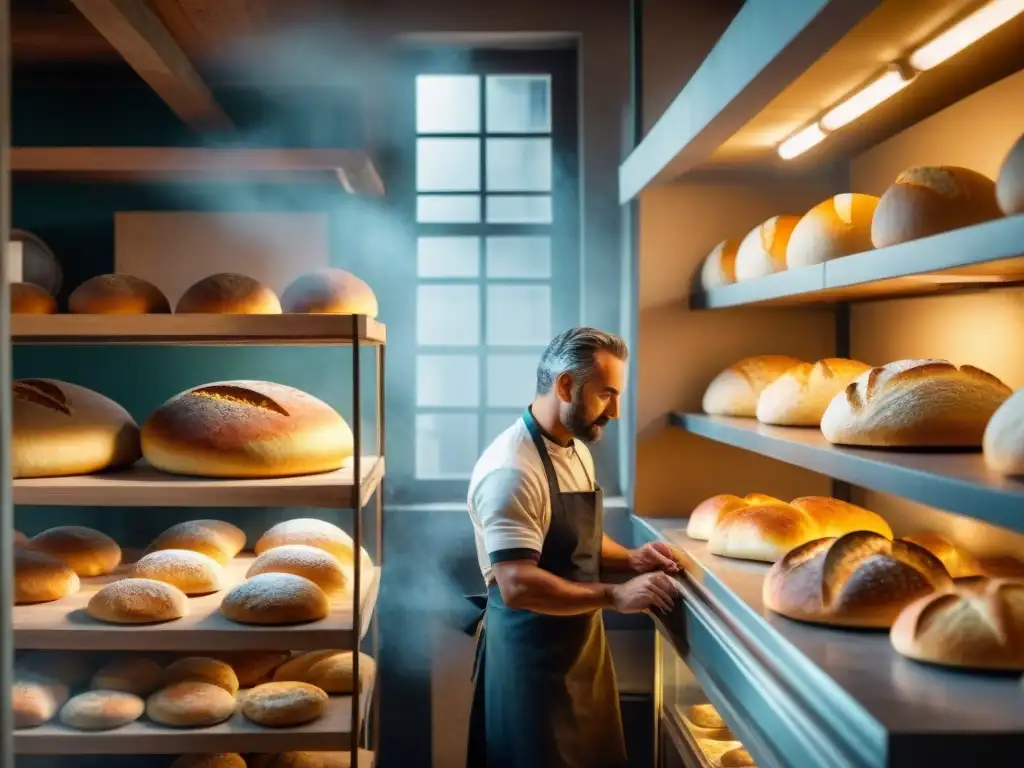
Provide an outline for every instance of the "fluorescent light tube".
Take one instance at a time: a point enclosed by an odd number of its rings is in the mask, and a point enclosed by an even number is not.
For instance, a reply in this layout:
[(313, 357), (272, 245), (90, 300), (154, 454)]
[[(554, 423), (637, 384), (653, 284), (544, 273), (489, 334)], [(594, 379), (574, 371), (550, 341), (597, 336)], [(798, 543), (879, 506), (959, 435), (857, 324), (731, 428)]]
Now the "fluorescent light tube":
[(971, 44), (1024, 11), (1024, 0), (993, 0), (913, 52), (909, 58), (910, 65), (915, 69), (921, 71), (929, 70), (958, 53)]
[(794, 158), (822, 141), (826, 138), (826, 133), (822, 131), (818, 124), (813, 124), (786, 139), (778, 148), (778, 153), (780, 157), (786, 160)]
[(912, 81), (904, 77), (902, 73), (895, 69), (891, 69), (833, 108), (823, 116), (820, 122), (821, 126), (828, 131), (833, 131), (855, 120), (907, 86)]

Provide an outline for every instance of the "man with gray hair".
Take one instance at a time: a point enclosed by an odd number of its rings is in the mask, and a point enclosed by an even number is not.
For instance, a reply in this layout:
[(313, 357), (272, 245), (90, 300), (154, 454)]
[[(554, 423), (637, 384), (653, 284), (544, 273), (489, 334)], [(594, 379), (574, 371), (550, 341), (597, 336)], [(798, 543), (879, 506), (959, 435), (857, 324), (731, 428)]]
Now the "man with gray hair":
[[(679, 570), (673, 551), (661, 541), (631, 551), (603, 534), (602, 490), (594, 481), (594, 463), (586, 444), (600, 440), (607, 422), (618, 417), (620, 397), (625, 387), (628, 349), (621, 337), (582, 326), (561, 333), (548, 345), (538, 365), (536, 398), (526, 411), (486, 449), (473, 470), (468, 497), (469, 513), (475, 529), (478, 560), (487, 589), (485, 614), (478, 632), (478, 648), (469, 744), (468, 768), (618, 768), (627, 765), (616, 684), (601, 613), (606, 608), (626, 613), (671, 609), (678, 593), (666, 573)], [(640, 574), (621, 584), (601, 583), (602, 569)]]

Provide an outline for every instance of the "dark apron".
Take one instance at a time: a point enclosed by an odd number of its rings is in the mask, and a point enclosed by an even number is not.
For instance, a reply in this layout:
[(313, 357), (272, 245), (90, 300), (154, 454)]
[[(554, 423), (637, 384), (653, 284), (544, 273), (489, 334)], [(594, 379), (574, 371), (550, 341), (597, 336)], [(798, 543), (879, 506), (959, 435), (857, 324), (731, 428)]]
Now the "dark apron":
[[(467, 768), (620, 768), (627, 765), (616, 681), (601, 612), (565, 617), (512, 609), (504, 604), (497, 583), (488, 587), (485, 615), (476, 630), (478, 640), (469, 738)], [(561, 492), (540, 428), (528, 408), (523, 418), (543, 463), (551, 500), (551, 519), (537, 565), (561, 578), (578, 582), (599, 582), (603, 519), (602, 489), (587, 492)]]

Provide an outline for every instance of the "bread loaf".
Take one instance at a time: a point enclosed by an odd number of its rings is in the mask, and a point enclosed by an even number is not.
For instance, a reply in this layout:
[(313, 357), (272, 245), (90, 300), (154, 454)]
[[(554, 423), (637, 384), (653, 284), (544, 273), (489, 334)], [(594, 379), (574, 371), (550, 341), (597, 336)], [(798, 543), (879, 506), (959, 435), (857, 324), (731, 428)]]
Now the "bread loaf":
[(150, 696), (146, 701), (146, 714), (149, 719), (164, 725), (176, 727), (201, 727), (213, 725), (227, 720), (234, 713), (236, 706), (235, 698), (221, 687), (201, 681), (183, 681), (165, 687)]
[(261, 756), (265, 762), (251, 764), (248, 768), (351, 768), (351, 754), (346, 751), (326, 751), (322, 752), (302, 751), (288, 752)]
[(838, 626), (870, 628), (888, 628), (902, 608), (921, 596), (952, 587), (952, 581), (941, 562), (925, 549), (898, 539), (892, 541), (876, 533), (858, 531), (836, 538), (824, 538), (808, 542), (789, 552), (771, 567), (763, 583), (764, 606), (775, 612), (800, 621)]
[(711, 415), (746, 417), (755, 417), (758, 399), (764, 389), (790, 369), (802, 363), (799, 359), (783, 355), (761, 355), (741, 359), (718, 374), (711, 382), (704, 393), (702, 405), (704, 412)]
[(903, 655), (917, 660), (941, 665), (985, 669), (1024, 671), (1024, 583), (997, 579), (983, 579), (974, 585), (958, 587), (945, 593), (926, 595), (908, 606), (899, 616), (892, 628), (890, 638), (895, 649)]
[(952, 166), (921, 166), (911, 168), (900, 174), (882, 196), (875, 211), (872, 223), (872, 241), (875, 246), (881, 248), (976, 224), (999, 217), (1001, 213), (996, 200), (995, 184), (991, 179), (970, 169)]
[(130, 577), (150, 579), (173, 585), (189, 596), (210, 594), (220, 591), (224, 584), (224, 572), (219, 563), (204, 554), (188, 550), (175, 550), (171, 549), (152, 552), (143, 556), (133, 567), (130, 573)]
[(985, 576), (992, 578), (1006, 579), (1024, 581), (1024, 559), (1019, 558), (1012, 555), (997, 555), (978, 559), (980, 567)]
[(1024, 387), (1016, 392), (1000, 405), (986, 425), (982, 441), (985, 464), (1002, 475), (1024, 475)]
[(708, 703), (693, 705), (688, 708), (683, 716), (683, 722), (695, 738), (723, 741), (731, 741), (736, 739), (714, 706)]
[(94, 391), (66, 382), (50, 379), (20, 379), (13, 382), (12, 399), (11, 460), (14, 478), (47, 477), (84, 474), (128, 467), (140, 458), (139, 430), (131, 415), (117, 403)]
[(762, 423), (775, 425), (818, 427), (825, 411), (833, 398), (859, 376), (871, 367), (859, 361), (837, 358), (829, 358), (813, 363), (802, 363), (790, 369), (766, 386), (759, 396), (756, 409), (756, 416)]
[(100, 621), (116, 624), (141, 624), (165, 622), (181, 618), (189, 614), (188, 597), (174, 586), (155, 580), (139, 578), (126, 578), (106, 585), (94, 594), (87, 604), (87, 614)]
[(164, 672), (164, 685), (168, 686), (178, 682), (187, 681), (200, 681), (219, 686), (233, 696), (239, 691), (239, 681), (232, 667), (224, 661), (210, 657), (193, 656), (178, 659), (171, 663)]
[(328, 598), (316, 584), (300, 576), (283, 573), (265, 573), (253, 577), (233, 588), (222, 601), (220, 611), (229, 619), (240, 623), (270, 625), (295, 624), (311, 622), (327, 617), (330, 609)]
[(290, 573), (307, 578), (319, 587), (329, 596), (336, 595), (344, 591), (348, 584), (349, 576), (345, 569), (333, 555), (323, 549), (306, 545), (285, 545), (268, 550), (259, 555), (247, 571), (246, 578), (265, 573)]
[(822, 418), (821, 430), (827, 441), (839, 444), (874, 446), (929, 447), (980, 447), (987, 422), (1012, 392), (994, 376), (971, 366), (957, 367), (944, 360), (900, 360), (865, 372), (832, 400)]
[(80, 285), (70, 294), (68, 304), (70, 312), (76, 314), (165, 314), (170, 313), (170, 305), (167, 299), (157, 287), (145, 280), (134, 276), (122, 274), (106, 274), (91, 278)]
[(259, 478), (291, 476), (338, 470), (353, 453), (353, 434), (343, 418), (323, 401), (294, 388), (269, 382), (240, 380), (212, 383), (190, 389), (170, 399), (150, 415), (141, 429), (142, 451), (149, 463), (161, 470), (178, 474), (214, 477)]
[(701, 287), (706, 290), (736, 282), (735, 264), (739, 241), (732, 239), (726, 239), (719, 243), (704, 260), (701, 271)]
[(270, 289), (251, 277), (235, 273), (218, 273), (202, 279), (192, 285), (180, 298), (175, 309), (175, 313), (244, 314), (281, 314), (281, 306), (277, 295)]
[(846, 501), (822, 496), (796, 497), (789, 505), (808, 514), (816, 521), (819, 532), (819, 538), (838, 537), (856, 531), (868, 531), (891, 539), (893, 535), (891, 528), (880, 515)]
[(275, 727), (290, 727), (304, 724), (317, 719), (326, 712), (329, 699), (327, 693), (313, 685), (299, 682), (271, 682), (256, 687), (248, 691), (242, 700), (240, 709), (243, 715), (253, 722), (261, 725)]
[[(315, 652), (319, 657), (308, 660), (304, 669), (299, 670), (300, 673), (289, 677), (275, 675), (275, 680), (280, 681), (292, 680), (312, 684), (332, 695), (346, 695), (353, 694), (355, 690), (354, 679), (354, 657), (352, 651), (336, 651), (323, 654)], [(360, 657), (360, 690), (372, 678), (375, 667), (375, 660), (363, 653)]]
[(15, 529), (13, 533), (13, 547), (22, 547), (27, 545), (30, 539), (22, 532), (16, 529)]
[(814, 207), (798, 221), (789, 239), (786, 252), (786, 264), (789, 269), (823, 263), (836, 258), (872, 250), (871, 232), (873, 215), (880, 199), (872, 195), (853, 193), (844, 193), (827, 199)]
[(374, 319), (378, 313), (378, 303), (373, 291), (369, 285), (351, 273), (338, 269), (324, 269), (302, 275), (290, 284), (282, 294), (281, 301), (284, 312), (292, 313), (339, 314), (365, 315)]
[(735, 263), (736, 280), (741, 282), (765, 276), (786, 269), (786, 252), (791, 235), (800, 217), (788, 215), (782, 215), (770, 218), (756, 227), (745, 236), (738, 247)]
[[(277, 547), (288, 545), (306, 545), (325, 550), (335, 557), (343, 566), (352, 567), (354, 563), (354, 542), (348, 534), (337, 526), (325, 521), (311, 518), (297, 518), (279, 523), (268, 529), (255, 545), (255, 551), (258, 556)], [(361, 554), (364, 567), (372, 567), (372, 563), (364, 549)]]
[(238, 753), (209, 753), (203, 754), (181, 755), (171, 764), (170, 768), (247, 768), (245, 760)]
[(320, 661), (344, 652), (340, 650), (325, 649), (301, 653), (291, 659), (277, 668), (274, 673), (273, 680), (278, 682), (297, 681), (304, 681), (310, 668)]
[(232, 524), (219, 520), (201, 519), (175, 524), (160, 534), (150, 545), (146, 551), (147, 555), (154, 552), (168, 550), (186, 550), (200, 553), (223, 565), (231, 561), (244, 547), (246, 539), (244, 532)]
[(31, 550), (44, 553), (62, 561), (79, 575), (88, 577), (106, 574), (115, 570), (120, 563), (122, 554), (119, 545), (110, 537), (100, 531), (82, 526), (59, 526), (46, 530), (32, 538), (27, 546)]
[(78, 694), (65, 703), (60, 712), (60, 719), (63, 724), (76, 730), (93, 731), (113, 730), (133, 722), (143, 715), (145, 704), (143, 699), (134, 694), (121, 691), (103, 690), (94, 690)]
[(56, 301), (46, 290), (32, 283), (19, 282), (10, 284), (10, 310), (12, 314), (55, 314), (58, 310)]
[(162, 666), (151, 657), (133, 656), (119, 656), (100, 668), (92, 677), (90, 689), (121, 691), (143, 697), (148, 696), (162, 685), (164, 671)]
[(1001, 210), (1006, 216), (1024, 213), (1024, 134), (1022, 134), (1011, 149), (1002, 164), (997, 183), (997, 199)]
[(786, 503), (763, 494), (751, 494), (743, 498), (727, 494), (720, 494), (707, 499), (699, 504), (691, 513), (689, 518), (686, 532), (688, 537), (699, 540), (709, 540), (718, 521), (732, 510), (741, 508), (755, 504), (760, 505), (776, 503), (782, 505)]
[(62, 561), (51, 556), (22, 547), (14, 549), (14, 597), (16, 605), (31, 604), (56, 601), (75, 594), (80, 590), (80, 581), (78, 575)]
[(15, 728), (23, 728), (36, 727), (49, 721), (56, 715), (68, 698), (69, 691), (66, 685), (48, 676), (31, 674), (16, 671), (15, 678), (11, 692), (13, 714)]
[(941, 561), (952, 578), (956, 579), (984, 575), (981, 565), (977, 559), (968, 551), (939, 535), (930, 531), (901, 537), (904, 541), (908, 541), (926, 549)]
[(736, 747), (722, 755), (720, 763), (723, 768), (756, 768), (756, 763), (748, 751), (742, 747)]
[(707, 763), (718, 768), (721, 766), (724, 755), (742, 747), (741, 742), (733, 740), (727, 741), (704, 738), (697, 738), (697, 745), (698, 749), (704, 758), (702, 764)]
[(218, 654), (218, 658), (231, 665), (238, 679), (240, 688), (248, 688), (261, 683), (271, 681), (274, 671), (290, 659), (290, 653), (286, 651), (240, 651), (222, 654)]

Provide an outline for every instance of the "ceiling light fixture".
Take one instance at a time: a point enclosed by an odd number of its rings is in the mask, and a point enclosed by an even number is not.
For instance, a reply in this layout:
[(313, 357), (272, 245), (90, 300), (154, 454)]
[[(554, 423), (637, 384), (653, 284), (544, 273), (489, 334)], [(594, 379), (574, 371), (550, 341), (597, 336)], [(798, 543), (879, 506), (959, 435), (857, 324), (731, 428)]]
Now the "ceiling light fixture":
[(778, 153), (783, 159), (788, 160), (801, 154), (825, 139), (827, 134), (815, 123), (786, 139), (778, 148)]
[(904, 88), (912, 82), (914, 76), (907, 76), (897, 67), (893, 67), (830, 110), (821, 118), (820, 125), (827, 131), (834, 131), (855, 120)]
[(927, 71), (958, 53), (979, 39), (1010, 20), (1024, 11), (1024, 0), (993, 0), (965, 18), (913, 52), (909, 58), (911, 66), (918, 71)]

